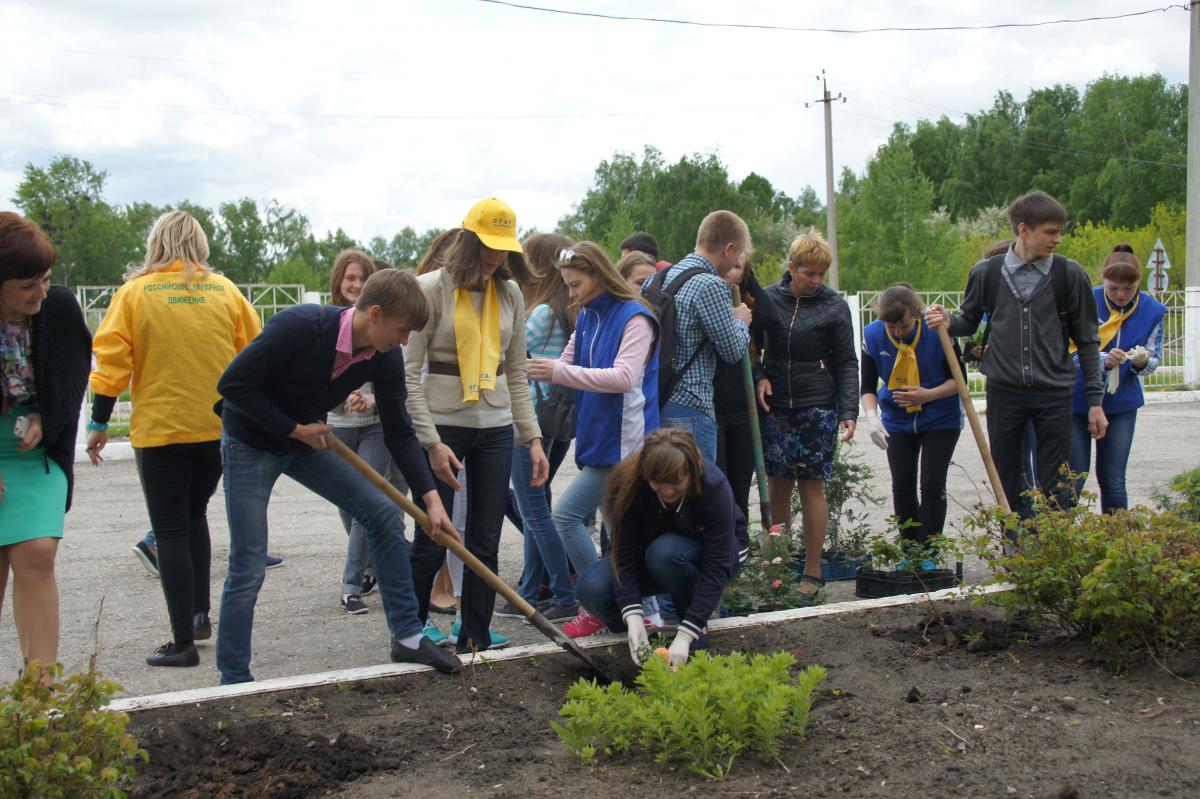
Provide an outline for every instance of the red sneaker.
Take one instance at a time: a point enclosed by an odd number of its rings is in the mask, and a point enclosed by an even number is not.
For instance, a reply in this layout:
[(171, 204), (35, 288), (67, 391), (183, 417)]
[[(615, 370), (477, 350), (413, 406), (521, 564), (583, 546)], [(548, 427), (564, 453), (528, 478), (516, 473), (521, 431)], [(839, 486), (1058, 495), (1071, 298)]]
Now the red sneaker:
[(581, 608), (576, 618), (563, 626), (563, 633), (572, 639), (590, 636), (605, 630), (606, 626), (604, 621), (585, 609)]

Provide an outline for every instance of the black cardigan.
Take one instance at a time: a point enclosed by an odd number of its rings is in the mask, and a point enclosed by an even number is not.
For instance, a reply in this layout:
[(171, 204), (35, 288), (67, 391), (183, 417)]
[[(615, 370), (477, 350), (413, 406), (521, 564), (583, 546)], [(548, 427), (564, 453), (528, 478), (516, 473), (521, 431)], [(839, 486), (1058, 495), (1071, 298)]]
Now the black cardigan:
[(39, 312), (31, 317), (33, 350), (32, 361), (39, 411), (42, 417), (43, 435), (42, 444), (47, 458), (54, 461), (65, 473), (68, 487), (65, 510), (69, 510), (72, 502), (74, 475), (73, 469), (78, 422), (91, 365), (91, 335), (74, 294), (64, 286), (51, 286)]
[(416, 497), (436, 488), (425, 453), (416, 438), (406, 406), (405, 368), (400, 347), (353, 364), (335, 379), (331, 379), (342, 307), (307, 304), (291, 307), (273, 316), (255, 339), (233, 359), (218, 382), (218, 391), (223, 399), (214, 408), (222, 416), (224, 432), (230, 437), (258, 449), (279, 452), (308, 446), (289, 437), (296, 425), (325, 421), (327, 412), (342, 403), (352, 391), (371, 381), (387, 447)]
[(733, 577), (736, 565), (745, 559), (749, 545), (746, 519), (735, 501), (727, 477), (713, 462), (704, 459), (702, 463), (701, 490), (699, 495), (686, 497), (679, 508), (665, 508), (647, 483), (641, 486), (622, 522), (614, 551), (617, 579), (615, 595), (623, 616), (626, 610), (640, 609), (642, 592), (638, 576), (644, 572), (646, 550), (657, 537), (669, 531), (700, 540), (703, 545), (699, 582), (681, 624), (698, 636), (718, 604), (722, 593)]

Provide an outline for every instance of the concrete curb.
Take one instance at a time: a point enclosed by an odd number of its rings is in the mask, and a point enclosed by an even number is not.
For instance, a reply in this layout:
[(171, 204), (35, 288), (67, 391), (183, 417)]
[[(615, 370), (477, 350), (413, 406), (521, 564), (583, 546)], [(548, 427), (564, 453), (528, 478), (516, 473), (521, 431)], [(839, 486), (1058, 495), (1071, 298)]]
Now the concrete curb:
[[(412, 664), (383, 664), (381, 665), (331, 671), (224, 686), (220, 686), (125, 698), (113, 701), (107, 708), (117, 711), (131, 712), (243, 697), (345, 682), (355, 682), (432, 671), (431, 667)], [(712, 620), (708, 626), (712, 632), (752, 628), (817, 617), (845, 614), (1004, 591), (1010, 588), (1006, 583), (997, 585), (947, 589), (936, 592), (895, 596), (755, 614)], [(541, 643), (515, 647), (488, 655), (479, 655), (476, 659), (480, 664), (522, 659), (559, 653), (563, 651), (556, 643)], [(610, 646), (626, 646), (625, 635), (607, 634), (577, 640), (581, 648), (592, 649)]]

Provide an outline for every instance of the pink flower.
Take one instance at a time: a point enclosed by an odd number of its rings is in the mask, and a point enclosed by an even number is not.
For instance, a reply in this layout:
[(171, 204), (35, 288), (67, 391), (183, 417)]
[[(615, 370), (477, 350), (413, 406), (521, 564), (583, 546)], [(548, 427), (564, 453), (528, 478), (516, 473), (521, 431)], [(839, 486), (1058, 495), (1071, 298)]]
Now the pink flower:
[(769, 536), (780, 536), (784, 529), (784, 524), (776, 524), (769, 528)]
[(775, 579), (771, 584), (771, 589), (778, 589), (782, 584), (782, 579)]

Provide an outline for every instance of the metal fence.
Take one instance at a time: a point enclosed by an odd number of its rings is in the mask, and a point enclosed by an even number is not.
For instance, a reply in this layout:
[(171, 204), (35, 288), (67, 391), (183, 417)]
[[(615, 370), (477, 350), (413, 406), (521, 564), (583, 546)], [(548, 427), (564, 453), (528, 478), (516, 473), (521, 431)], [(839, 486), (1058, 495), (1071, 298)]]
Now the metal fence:
[[(1162, 292), (1157, 298), (1167, 307), (1163, 322), (1163, 350), (1158, 370), (1143, 378), (1145, 388), (1152, 390), (1179, 389), (1185, 387), (1184, 372), (1184, 320), (1186, 308), (1186, 292), (1181, 290)], [(882, 291), (871, 291), (858, 293), (860, 330), (875, 319), (875, 304)], [(927, 305), (940, 304), (951, 310), (956, 310), (962, 302), (963, 291), (926, 292), (922, 298)], [(975, 370), (971, 370), (969, 377), (972, 392), (982, 394), (984, 386), (982, 377)], [(1192, 311), (1200, 313), (1200, 308)]]
[[(259, 314), (263, 323), (280, 310), (302, 303), (306, 289), (303, 285), (245, 284), (237, 286)], [(78, 286), (75, 291), (89, 328), (95, 331), (119, 286)]]

